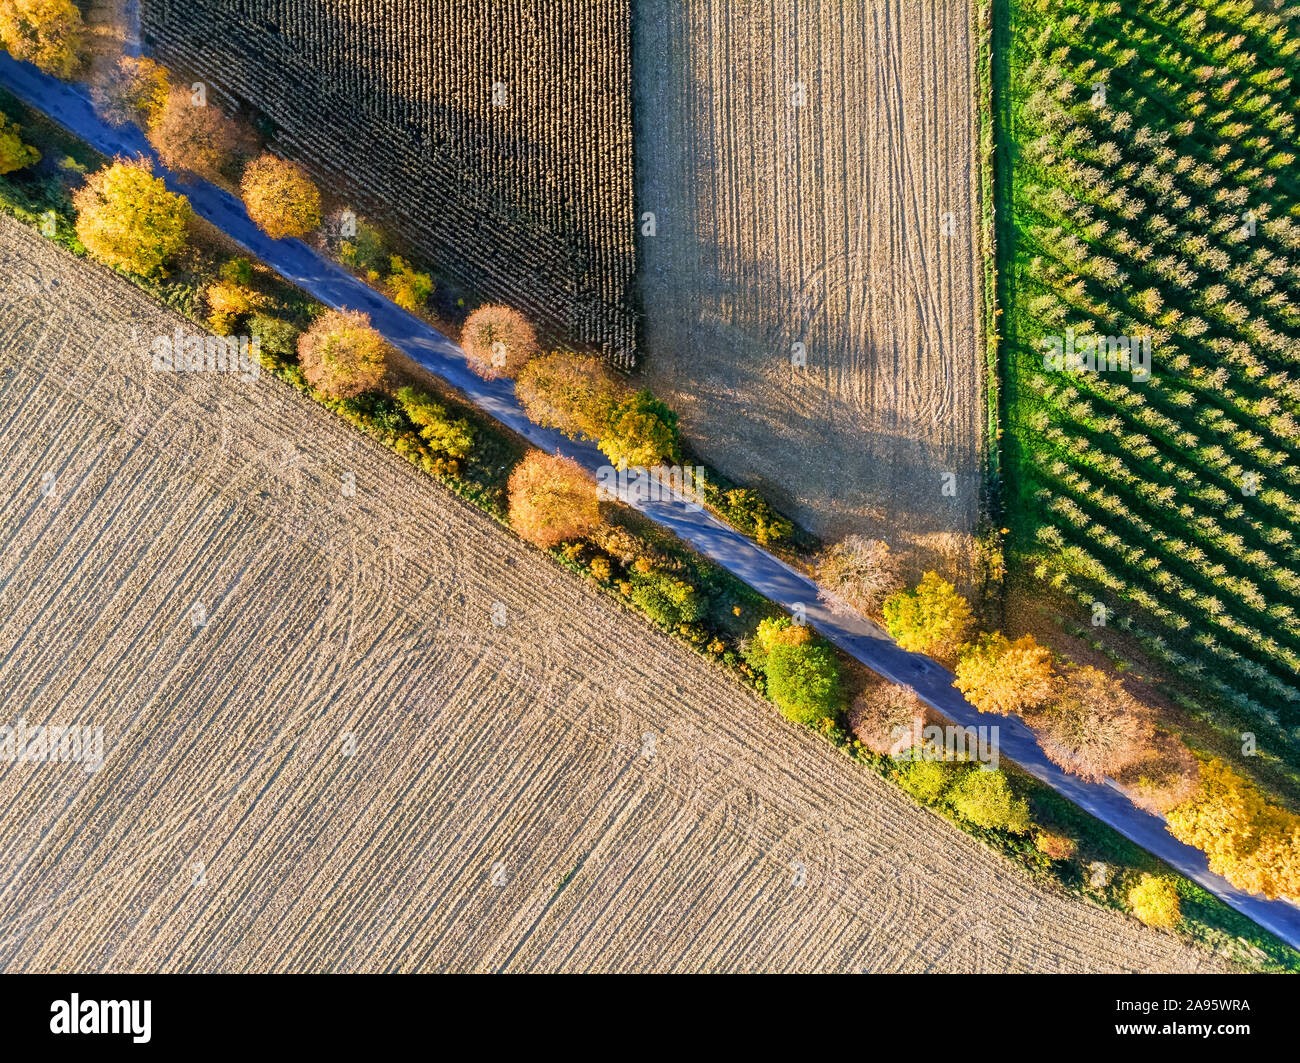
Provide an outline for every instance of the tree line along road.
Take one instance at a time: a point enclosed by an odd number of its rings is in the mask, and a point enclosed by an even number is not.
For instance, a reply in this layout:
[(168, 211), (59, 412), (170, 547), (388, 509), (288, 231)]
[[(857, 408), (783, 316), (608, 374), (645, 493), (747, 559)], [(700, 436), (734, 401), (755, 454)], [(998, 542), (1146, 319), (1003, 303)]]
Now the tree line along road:
[[(998, 727), (1000, 754), (1160, 859), (1292, 946), (1300, 949), (1300, 907), (1284, 900), (1270, 901), (1245, 893), (1209, 870), (1206, 854), (1170, 836), (1163, 819), (1137, 807), (1113, 783), (1088, 783), (1066, 773), (1048, 760), (1030, 730), (1018, 719), (978, 712), (952, 685), (952, 673), (924, 656), (903, 651), (879, 627), (860, 616), (835, 612), (820, 600), (817, 584), (707, 512), (696, 510), (681, 497), (651, 500), (623, 497), (625, 501), (785, 609), (802, 608), (809, 624), (842, 650), (887, 679), (913, 687), (922, 700), (957, 725)], [(111, 126), (98, 117), (83, 87), (64, 83), (0, 51), (0, 85), (107, 156), (149, 156), (170, 188), (187, 196), (195, 212), (285, 278), (331, 308), (364, 311), (388, 342), (462, 392), (469, 401), (543, 450), (568, 456), (593, 473), (609, 462), (593, 444), (574, 441), (530, 421), (516, 399), (511, 380), (485, 381), (471, 370), (462, 351), (453, 341), (358, 280), (343, 268), (299, 240), (272, 240), (250, 220), (240, 200), (204, 180), (183, 180), (163, 167), (138, 128)]]

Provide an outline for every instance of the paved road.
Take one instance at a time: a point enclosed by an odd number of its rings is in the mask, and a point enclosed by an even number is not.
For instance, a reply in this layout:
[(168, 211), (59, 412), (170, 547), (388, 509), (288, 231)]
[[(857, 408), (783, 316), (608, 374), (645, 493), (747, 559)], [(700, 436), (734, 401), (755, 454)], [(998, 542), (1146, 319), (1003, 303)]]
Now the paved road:
[[(927, 658), (902, 651), (880, 628), (863, 618), (835, 613), (819, 601), (816, 584), (708, 513), (693, 510), (681, 499), (628, 502), (787, 610), (803, 606), (809, 623), (828, 639), (884, 677), (912, 686), (923, 700), (948, 719), (964, 726), (998, 726), (1001, 754), (1142, 847), (1156, 855), (1294, 947), (1300, 948), (1300, 906), (1250, 896), (1209, 871), (1205, 854), (1172, 838), (1161, 818), (1139, 809), (1114, 785), (1085, 783), (1050, 764), (1028, 728), (1016, 719), (980, 713), (951, 685), (952, 674)], [(390, 343), (450, 383), (480, 408), (543, 449), (568, 455), (592, 471), (608, 463), (597, 449), (535, 425), (523, 414), (510, 381), (486, 382), (469, 369), (463, 353), (454, 342), (365, 285), (299, 240), (271, 240), (250, 221), (240, 200), (204, 181), (183, 181), (158, 166), (170, 187), (187, 195), (196, 212), (285, 277), (330, 307), (364, 310)], [(142, 134), (134, 128), (118, 129), (101, 122), (81, 88), (62, 83), (0, 52), (0, 84), (107, 155), (154, 155)]]

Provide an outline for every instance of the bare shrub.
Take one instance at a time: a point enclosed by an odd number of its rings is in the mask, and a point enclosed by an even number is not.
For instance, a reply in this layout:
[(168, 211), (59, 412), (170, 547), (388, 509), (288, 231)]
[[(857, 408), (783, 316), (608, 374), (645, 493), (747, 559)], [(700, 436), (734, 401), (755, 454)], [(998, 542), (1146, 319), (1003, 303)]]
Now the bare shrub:
[(1182, 741), (1176, 736), (1161, 732), (1155, 735), (1147, 754), (1116, 774), (1116, 781), (1125, 787), (1134, 803), (1151, 812), (1161, 814), (1188, 800), (1196, 793), (1199, 782), (1199, 771), (1196, 758)]
[(166, 71), (154, 61), (145, 57), (121, 56), (102, 82), (92, 86), (92, 99), (101, 116), (114, 125), (125, 125), (132, 122), (141, 122), (146, 126), (156, 120), (166, 105), (169, 93)]
[(883, 600), (903, 586), (897, 563), (885, 542), (853, 534), (828, 549), (817, 562), (817, 578), (834, 603), (843, 604), (865, 615), (877, 615)]
[(911, 748), (918, 721), (922, 727), (927, 720), (927, 708), (912, 688), (889, 682), (883, 681), (864, 690), (854, 701), (846, 714), (850, 729), (866, 748), (879, 755), (902, 753)]
[(1154, 734), (1151, 711), (1127, 693), (1122, 684), (1094, 668), (1085, 665), (1067, 673), (1059, 695), (1053, 702), (1028, 718), (1047, 756), (1066, 771), (1091, 781), (1099, 781), (1109, 775), (1113, 776), (1147, 757), (1151, 751)]

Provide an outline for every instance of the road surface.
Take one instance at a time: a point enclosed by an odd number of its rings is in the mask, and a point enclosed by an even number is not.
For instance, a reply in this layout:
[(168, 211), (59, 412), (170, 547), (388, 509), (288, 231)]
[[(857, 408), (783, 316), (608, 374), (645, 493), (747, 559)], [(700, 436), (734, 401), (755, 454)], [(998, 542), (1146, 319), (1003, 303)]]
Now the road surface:
[[(951, 673), (926, 657), (901, 650), (879, 627), (859, 616), (836, 612), (819, 600), (818, 585), (722, 522), (678, 499), (626, 501), (785, 609), (803, 608), (809, 625), (875, 672), (895, 682), (911, 686), (930, 707), (958, 725), (998, 727), (1000, 754), (1197, 883), (1295, 948), (1300, 948), (1300, 906), (1251, 896), (1209, 871), (1206, 855), (1169, 835), (1163, 819), (1137, 807), (1113, 783), (1090, 784), (1064, 772), (1048, 760), (1029, 729), (1016, 718), (980, 713), (952, 685)], [(594, 445), (572, 441), (556, 431), (536, 426), (522, 411), (509, 380), (485, 381), (471, 370), (461, 349), (451, 340), (359, 281), (344, 269), (298, 240), (272, 240), (252, 223), (239, 199), (202, 180), (182, 180), (161, 166), (139, 129), (110, 127), (97, 116), (83, 88), (63, 83), (0, 51), (0, 85), (107, 155), (149, 156), (172, 189), (187, 195), (196, 213), (224, 231), (235, 242), (327, 306), (365, 311), (390, 343), (458, 389), (471, 402), (542, 449), (570, 456), (592, 472), (609, 463)]]

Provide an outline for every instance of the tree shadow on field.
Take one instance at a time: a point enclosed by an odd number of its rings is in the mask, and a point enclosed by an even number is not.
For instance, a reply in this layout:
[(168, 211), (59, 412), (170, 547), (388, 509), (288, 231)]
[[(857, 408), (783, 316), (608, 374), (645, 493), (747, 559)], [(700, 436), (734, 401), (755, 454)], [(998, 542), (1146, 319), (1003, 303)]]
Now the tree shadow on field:
[[(826, 341), (821, 302), (791, 287), (762, 262), (746, 260), (741, 276), (726, 277), (722, 269), (695, 265), (717, 261), (717, 249), (686, 221), (677, 224), (670, 210), (640, 276), (640, 290), (648, 311), (644, 323), (642, 373), (650, 386), (678, 411), (686, 437), (697, 451), (735, 482), (761, 488), (779, 508), (826, 540), (855, 532), (896, 542), (916, 542), (932, 535), (967, 535), (974, 529), (982, 480), (975, 444), (962, 445), (940, 415), (922, 416), (914, 406), (927, 381), (911, 382), (920, 352), (851, 342), (846, 335)], [(866, 390), (885, 376), (892, 381), (882, 391), (894, 391), (913, 407), (881, 402)], [(806, 367), (790, 364), (794, 343), (806, 342)]]
[[(923, 228), (921, 203), (896, 203), (889, 190), (867, 194), (896, 178), (887, 161), (866, 154), (866, 132), (839, 122), (840, 110), (799, 120), (782, 117), (784, 87), (759, 70), (744, 96), (691, 33), (689, 20), (667, 0), (646, 0), (634, 19), (637, 209), (657, 211), (657, 234), (639, 241), (638, 288), (643, 316), (641, 370), (651, 387), (678, 410), (686, 436), (698, 453), (739, 483), (761, 487), (780, 508), (825, 539), (853, 532), (915, 544), (936, 536), (970, 536), (980, 513), (983, 396), (978, 387), (977, 326), (938, 291), (948, 261), (935, 234)], [(920, 126), (907, 118), (911, 97), (887, 80), (877, 87), (890, 101), (874, 132), (905, 148)], [(742, 33), (773, 34), (761, 18), (751, 27), (740, 20), (722, 35), (746, 59)], [(822, 169), (831, 138), (861, 137)], [(746, 63), (736, 61), (732, 73), (742, 78)]]
[[(675, 305), (662, 327), (651, 321), (647, 328), (647, 347), (655, 355), (644, 367), (648, 383), (678, 409), (688, 440), (718, 469), (739, 483), (759, 487), (783, 510), (826, 539), (853, 533), (906, 541), (930, 534), (971, 532), (981, 479), (973, 447), (965, 455), (930, 441), (923, 427), (894, 408), (868, 410), (831, 392), (827, 359), (810, 357), (808, 368), (791, 367), (785, 345), (772, 345), (745, 333), (744, 328), (700, 313), (700, 304)], [(657, 295), (648, 297), (653, 306), (663, 302)]]

